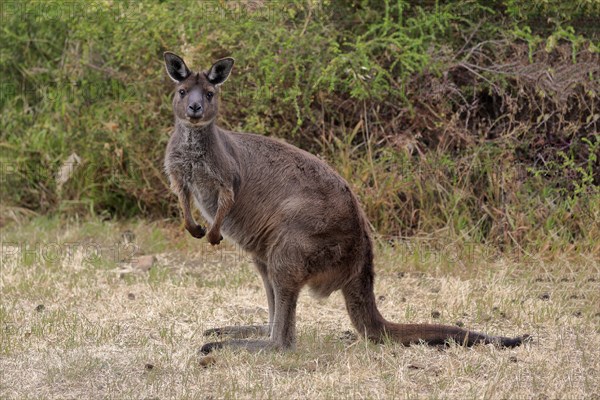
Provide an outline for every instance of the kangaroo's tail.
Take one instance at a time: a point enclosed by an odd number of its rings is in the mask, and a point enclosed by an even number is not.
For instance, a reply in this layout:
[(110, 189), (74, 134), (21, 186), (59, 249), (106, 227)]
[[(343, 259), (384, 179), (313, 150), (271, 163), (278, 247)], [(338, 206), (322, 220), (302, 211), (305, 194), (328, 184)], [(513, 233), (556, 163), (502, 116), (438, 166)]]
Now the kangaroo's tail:
[(354, 326), (360, 334), (373, 341), (380, 342), (387, 338), (405, 345), (416, 344), (422, 342), (433, 345), (444, 344), (450, 341), (469, 346), (479, 343), (491, 343), (505, 347), (516, 347), (528, 339), (529, 335), (512, 338), (488, 335), (467, 330), (454, 326), (430, 324), (398, 324), (386, 321), (377, 309), (373, 290), (374, 276), (371, 254), (367, 254), (365, 265), (360, 274), (350, 280), (342, 289), (349, 315)]
[(452, 326), (447, 325), (427, 324), (397, 324), (386, 321), (383, 321), (384, 327), (383, 334), (393, 340), (406, 345), (414, 343), (424, 342), (431, 345), (444, 344), (451, 340), (459, 344), (470, 346), (480, 343), (489, 344), (489, 343), (504, 347), (514, 347), (518, 346), (528, 339), (528, 335), (521, 336), (513, 338), (498, 336), (491, 336), (481, 333), (475, 332)]

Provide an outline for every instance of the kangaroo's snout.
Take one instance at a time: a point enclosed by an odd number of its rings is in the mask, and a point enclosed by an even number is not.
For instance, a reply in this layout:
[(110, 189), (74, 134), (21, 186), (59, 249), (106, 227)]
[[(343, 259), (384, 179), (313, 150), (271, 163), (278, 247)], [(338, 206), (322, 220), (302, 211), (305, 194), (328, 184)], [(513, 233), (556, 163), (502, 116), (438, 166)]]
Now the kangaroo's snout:
[(187, 111), (187, 115), (191, 118), (201, 118), (203, 113), (203, 109), (201, 104), (196, 102), (189, 104)]
[(189, 118), (197, 119), (202, 118), (203, 114), (202, 95), (201, 91), (197, 88), (190, 91), (188, 101), (187, 99), (188, 106), (186, 110), (186, 113)]

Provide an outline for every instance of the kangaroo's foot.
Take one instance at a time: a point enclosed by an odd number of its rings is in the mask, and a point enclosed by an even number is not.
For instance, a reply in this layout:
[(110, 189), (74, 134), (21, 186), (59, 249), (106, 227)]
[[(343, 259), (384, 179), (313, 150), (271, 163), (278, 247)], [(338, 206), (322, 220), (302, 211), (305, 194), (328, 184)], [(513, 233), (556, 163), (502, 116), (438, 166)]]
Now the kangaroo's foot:
[(239, 339), (246, 338), (254, 336), (269, 336), (271, 330), (269, 325), (251, 325), (247, 326), (229, 326), (217, 328), (209, 329), (203, 332), (204, 336), (209, 336), (214, 335), (219, 337), (226, 336)]
[(264, 351), (277, 351), (283, 349), (283, 347), (274, 343), (273, 341), (267, 340), (228, 340), (230, 341), (214, 342), (210, 342), (203, 345), (199, 351), (199, 355), (205, 355), (215, 350), (221, 349), (226, 347), (238, 349), (243, 349), (253, 353)]

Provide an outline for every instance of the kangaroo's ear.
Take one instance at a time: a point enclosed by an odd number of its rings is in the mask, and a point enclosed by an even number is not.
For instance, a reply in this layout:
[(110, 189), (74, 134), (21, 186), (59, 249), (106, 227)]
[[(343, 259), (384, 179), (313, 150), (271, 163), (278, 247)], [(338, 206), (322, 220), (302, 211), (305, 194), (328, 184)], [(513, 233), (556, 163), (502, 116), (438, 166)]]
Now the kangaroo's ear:
[(180, 82), (186, 79), (191, 73), (182, 58), (173, 53), (169, 52), (165, 52), (164, 55), (165, 64), (167, 72), (171, 79), (176, 82)]
[(224, 58), (215, 62), (210, 69), (207, 75), (208, 81), (212, 84), (216, 86), (221, 84), (226, 81), (230, 74), (234, 63), (234, 59), (229, 57), (228, 58)]

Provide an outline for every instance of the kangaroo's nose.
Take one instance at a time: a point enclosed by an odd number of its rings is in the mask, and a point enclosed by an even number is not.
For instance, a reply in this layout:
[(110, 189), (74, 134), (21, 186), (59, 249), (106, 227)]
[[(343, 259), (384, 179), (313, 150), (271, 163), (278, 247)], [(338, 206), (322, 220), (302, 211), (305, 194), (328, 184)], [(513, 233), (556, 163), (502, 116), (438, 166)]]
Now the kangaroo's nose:
[(202, 111), (202, 107), (200, 103), (191, 103), (188, 108), (188, 112), (192, 112), (194, 114), (200, 113)]

